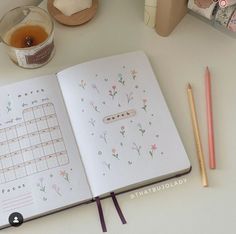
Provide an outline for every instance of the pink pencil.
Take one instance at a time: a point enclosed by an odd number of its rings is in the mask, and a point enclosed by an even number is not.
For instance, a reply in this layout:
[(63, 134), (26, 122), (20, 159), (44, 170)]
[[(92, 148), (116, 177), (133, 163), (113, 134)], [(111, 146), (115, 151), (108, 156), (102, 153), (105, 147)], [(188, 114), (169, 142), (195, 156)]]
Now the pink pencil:
[(211, 87), (211, 76), (208, 67), (206, 68), (205, 77), (205, 83), (206, 97), (207, 115), (208, 133), (208, 137), (209, 155), (209, 166), (211, 169), (215, 169), (216, 167), (215, 155), (214, 142), (214, 136), (213, 121), (212, 106)]

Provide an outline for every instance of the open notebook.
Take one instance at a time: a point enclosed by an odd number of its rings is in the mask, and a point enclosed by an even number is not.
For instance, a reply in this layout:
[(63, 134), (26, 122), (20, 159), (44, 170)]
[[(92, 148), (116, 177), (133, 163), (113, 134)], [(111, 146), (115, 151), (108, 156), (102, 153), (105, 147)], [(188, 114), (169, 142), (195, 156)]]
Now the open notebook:
[(74, 205), (90, 201), (95, 197), (102, 197), (112, 192), (119, 192), (188, 172), (190, 168), (190, 163), (148, 60), (143, 52), (134, 52), (126, 54), (95, 60), (68, 68), (57, 74), (36, 78), (0, 88), (0, 224), (2, 228), (9, 225), (8, 220), (9, 215), (14, 212), (20, 212), (26, 221)]

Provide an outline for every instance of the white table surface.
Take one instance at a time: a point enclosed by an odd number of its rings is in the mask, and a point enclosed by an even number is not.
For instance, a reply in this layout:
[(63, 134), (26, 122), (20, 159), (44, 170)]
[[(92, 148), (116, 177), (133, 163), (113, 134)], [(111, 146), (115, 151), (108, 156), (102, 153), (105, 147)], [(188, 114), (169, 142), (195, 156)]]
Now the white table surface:
[[(193, 168), (191, 173), (180, 178), (185, 182), (181, 185), (172, 186), (179, 179), (174, 179), (145, 188), (159, 188), (158, 192), (150, 192), (142, 196), (136, 196), (135, 192), (144, 193), (145, 189), (140, 189), (117, 197), (129, 224), (122, 225), (110, 199), (102, 200), (108, 233), (125, 233), (194, 234), (235, 234), (236, 210), (236, 142), (235, 138), (236, 128), (236, 65), (236, 40), (229, 37), (214, 29), (190, 15), (186, 16), (171, 35), (167, 38), (163, 38), (157, 35), (154, 30), (146, 27), (143, 21), (144, 0), (101, 0), (97, 16), (90, 22), (80, 27), (66, 27), (56, 23), (55, 37), (56, 55), (48, 65), (36, 70), (26, 70), (16, 67), (7, 57), (1, 44), (0, 47), (0, 84), (2, 85), (45, 74), (56, 72), (63, 68), (96, 58), (137, 50), (144, 50), (149, 57), (188, 154), (192, 164)], [(205, 156), (207, 156), (207, 137), (203, 74), (206, 64), (210, 67), (213, 77), (212, 85), (217, 166), (216, 170), (208, 170), (210, 188), (202, 188), (199, 172), (189, 110), (186, 93), (186, 85), (189, 81), (194, 89)], [(95, 204), (90, 204), (73, 208), (26, 223), (19, 228), (10, 228), (0, 231), (4, 234), (36, 234), (47, 233), (51, 234), (102, 233)]]

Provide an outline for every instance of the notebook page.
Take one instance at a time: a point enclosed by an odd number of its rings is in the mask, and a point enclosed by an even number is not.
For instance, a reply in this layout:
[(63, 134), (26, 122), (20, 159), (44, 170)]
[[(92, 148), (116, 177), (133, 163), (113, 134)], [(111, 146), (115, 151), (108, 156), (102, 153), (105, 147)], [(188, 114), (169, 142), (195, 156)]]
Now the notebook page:
[(132, 53), (101, 59), (78, 65), (74, 67), (66, 69), (58, 74), (59, 81), (74, 131), (86, 170), (91, 188), (94, 196), (100, 195), (118, 189), (154, 178), (162, 179), (189, 170), (190, 164), (157, 82), (147, 58), (144, 53), (139, 52)]
[(53, 75), (33, 79), (0, 88), (0, 226), (2, 227), (8, 224), (8, 218), (11, 213), (16, 212), (20, 212), (23, 216), (25, 220), (60, 208), (86, 200), (91, 199), (91, 194), (71, 127), (56, 77)]

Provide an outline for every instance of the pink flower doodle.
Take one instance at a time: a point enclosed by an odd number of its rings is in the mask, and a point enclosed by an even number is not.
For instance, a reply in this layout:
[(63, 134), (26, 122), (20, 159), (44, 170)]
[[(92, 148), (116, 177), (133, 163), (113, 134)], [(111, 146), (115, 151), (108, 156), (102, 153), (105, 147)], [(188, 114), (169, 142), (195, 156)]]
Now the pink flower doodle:
[(112, 151), (112, 156), (113, 156), (118, 159), (120, 158), (117, 156), (119, 156), (115, 148), (113, 148)]
[(154, 145), (151, 145), (151, 151), (150, 149), (149, 153), (152, 157), (153, 159), (154, 153), (155, 153), (157, 149), (157, 145), (156, 144), (152, 144)]
[(142, 100), (143, 104), (142, 108), (146, 113), (147, 109), (147, 99), (144, 99)]
[(111, 90), (109, 90), (109, 94), (112, 98), (114, 100), (115, 95), (118, 93), (115, 85), (113, 85)]
[(69, 175), (65, 170), (61, 170), (59, 174), (61, 175), (59, 176), (62, 176), (67, 182), (71, 182), (69, 180)]

